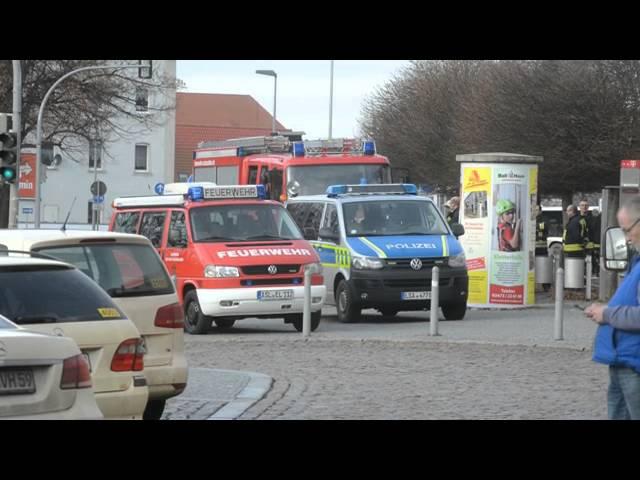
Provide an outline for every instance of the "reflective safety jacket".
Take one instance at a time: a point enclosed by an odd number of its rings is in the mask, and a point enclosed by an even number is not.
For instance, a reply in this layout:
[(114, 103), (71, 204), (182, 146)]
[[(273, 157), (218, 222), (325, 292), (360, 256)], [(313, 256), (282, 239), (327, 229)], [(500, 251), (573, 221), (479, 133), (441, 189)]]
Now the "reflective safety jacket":
[(566, 253), (584, 253), (584, 248), (588, 241), (588, 234), (586, 226), (586, 223), (578, 213), (572, 217), (568, 221), (563, 234), (563, 251)]
[[(598, 327), (595, 338), (592, 359), (596, 362), (611, 365), (615, 365), (628, 367), (640, 373), (640, 333), (617, 329), (608, 324), (603, 324)], [(638, 306), (638, 285), (640, 281), (640, 262), (636, 262), (628, 275), (624, 279), (609, 302), (608, 307), (625, 305), (632, 306)]]
[(548, 228), (543, 215), (538, 215), (536, 218), (536, 240), (535, 244), (536, 250), (541, 249), (547, 250), (547, 244)]

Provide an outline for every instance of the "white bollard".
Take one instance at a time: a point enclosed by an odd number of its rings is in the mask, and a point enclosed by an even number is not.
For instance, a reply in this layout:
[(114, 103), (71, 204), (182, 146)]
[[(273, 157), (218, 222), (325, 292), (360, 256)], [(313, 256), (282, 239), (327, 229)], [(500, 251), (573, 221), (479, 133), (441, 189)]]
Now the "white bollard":
[(555, 302), (554, 334), (554, 340), (563, 340), (563, 308), (564, 286), (564, 271), (561, 266), (557, 271), (556, 279)]
[(439, 267), (435, 266), (432, 268), (431, 291), (430, 323), (430, 336), (439, 336), (438, 329), (438, 320), (439, 298)]
[(311, 326), (311, 283), (312, 269), (307, 265), (305, 265), (304, 270), (304, 293), (303, 316), (303, 331), (302, 329), (303, 338), (308, 338), (310, 334)]
[(592, 287), (591, 289), (592, 275), (592, 256), (587, 254), (586, 259), (586, 281), (585, 300), (591, 300), (591, 293)]

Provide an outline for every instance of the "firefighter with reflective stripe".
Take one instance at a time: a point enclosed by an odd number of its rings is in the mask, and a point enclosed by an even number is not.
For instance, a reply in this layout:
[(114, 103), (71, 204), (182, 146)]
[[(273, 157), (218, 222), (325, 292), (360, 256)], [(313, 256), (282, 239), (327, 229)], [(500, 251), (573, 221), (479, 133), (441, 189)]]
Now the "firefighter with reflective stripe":
[(498, 216), (498, 247), (499, 251), (503, 251), (512, 252), (520, 250), (520, 219), (515, 220), (515, 205), (510, 200), (502, 199), (497, 201), (496, 208), (496, 212)]
[(542, 207), (538, 204), (536, 207), (536, 236), (535, 251), (535, 255), (542, 256), (547, 256), (548, 254), (547, 244), (548, 228), (545, 218), (542, 214)]
[(569, 218), (563, 234), (563, 251), (566, 257), (585, 257), (585, 247), (588, 241), (588, 233), (585, 220), (581, 222), (581, 218), (575, 205), (568, 205), (566, 212)]
[(592, 255), (593, 274), (597, 274), (599, 267), (600, 232), (600, 218), (589, 211), (589, 205), (587, 199), (582, 199), (579, 203), (579, 208), (582, 222), (586, 224), (588, 240), (585, 250), (586, 255)]

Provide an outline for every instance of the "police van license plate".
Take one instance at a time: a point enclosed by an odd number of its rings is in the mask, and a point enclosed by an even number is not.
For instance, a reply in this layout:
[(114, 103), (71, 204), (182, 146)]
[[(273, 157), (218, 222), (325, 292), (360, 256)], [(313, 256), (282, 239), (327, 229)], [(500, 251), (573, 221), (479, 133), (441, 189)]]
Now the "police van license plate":
[(0, 368), (0, 395), (22, 394), (29, 393), (34, 393), (36, 389), (33, 371), (28, 368)]
[(431, 291), (413, 291), (411, 292), (401, 292), (401, 299), (404, 300), (426, 300), (431, 298)]
[(257, 299), (260, 301), (270, 301), (289, 300), (293, 298), (293, 290), (288, 289), (286, 290), (259, 290), (257, 293)]

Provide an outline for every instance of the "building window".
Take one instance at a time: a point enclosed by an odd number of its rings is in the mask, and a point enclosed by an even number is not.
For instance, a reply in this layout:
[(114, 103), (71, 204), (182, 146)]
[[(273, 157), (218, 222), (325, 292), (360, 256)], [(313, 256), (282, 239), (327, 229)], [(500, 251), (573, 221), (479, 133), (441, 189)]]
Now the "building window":
[(147, 112), (149, 105), (149, 91), (147, 88), (140, 86), (136, 87), (135, 102), (136, 112)]
[(102, 140), (93, 139), (89, 141), (89, 169), (93, 170), (95, 165), (99, 171), (103, 168), (102, 161), (102, 156), (103, 144)]
[(135, 144), (135, 171), (140, 172), (144, 172), (149, 171), (148, 158), (149, 148), (148, 144)]

